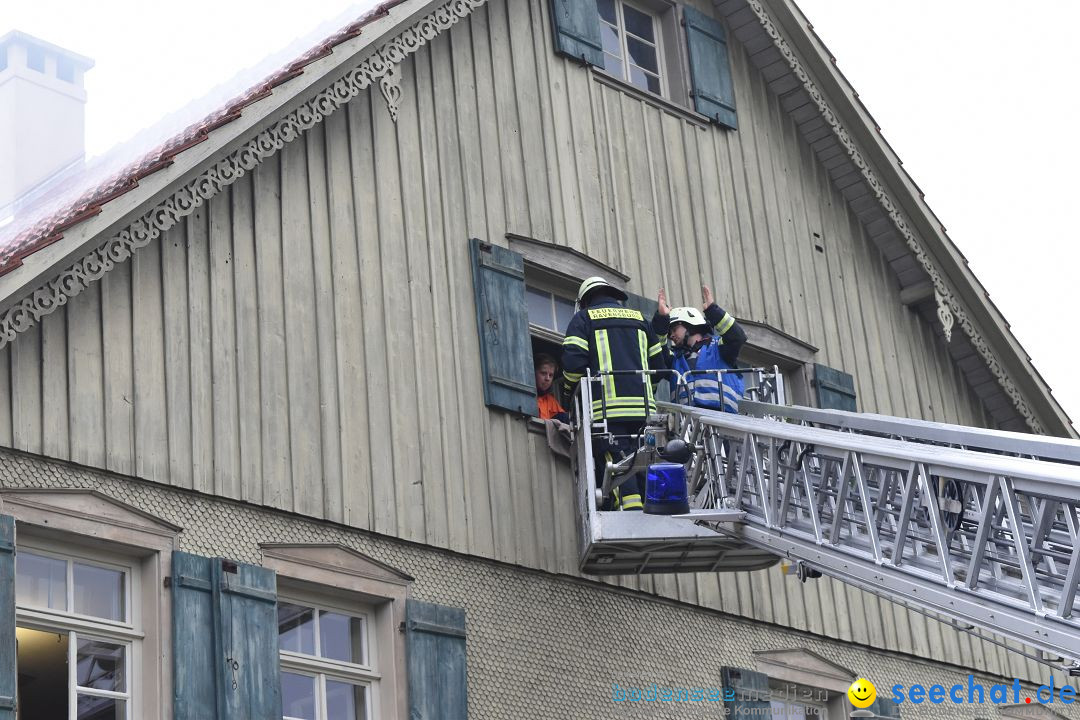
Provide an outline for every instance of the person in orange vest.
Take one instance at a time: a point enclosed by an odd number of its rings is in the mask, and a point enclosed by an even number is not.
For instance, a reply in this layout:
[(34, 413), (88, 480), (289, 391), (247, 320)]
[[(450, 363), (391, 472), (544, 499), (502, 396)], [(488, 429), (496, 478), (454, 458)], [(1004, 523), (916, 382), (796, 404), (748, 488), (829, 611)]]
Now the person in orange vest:
[(561, 405), (554, 391), (554, 379), (559, 367), (553, 356), (541, 352), (534, 359), (536, 389), (540, 418), (545, 420), (556, 419), (569, 424), (569, 415)]

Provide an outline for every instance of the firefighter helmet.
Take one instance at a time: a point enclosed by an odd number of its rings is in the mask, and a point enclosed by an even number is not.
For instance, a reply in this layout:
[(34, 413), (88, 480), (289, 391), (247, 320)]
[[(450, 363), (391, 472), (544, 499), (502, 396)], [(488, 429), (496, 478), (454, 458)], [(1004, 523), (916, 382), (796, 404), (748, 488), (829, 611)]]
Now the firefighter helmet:
[(671, 310), (669, 316), (669, 324), (682, 323), (691, 328), (700, 327), (708, 327), (708, 323), (701, 311), (693, 307), (678, 307)]
[(580, 285), (577, 297), (577, 302), (580, 307), (582, 301), (589, 293), (600, 288), (604, 288), (621, 301), (626, 301), (628, 297), (626, 293), (612, 285), (602, 277), (598, 276), (593, 276), (584, 280)]

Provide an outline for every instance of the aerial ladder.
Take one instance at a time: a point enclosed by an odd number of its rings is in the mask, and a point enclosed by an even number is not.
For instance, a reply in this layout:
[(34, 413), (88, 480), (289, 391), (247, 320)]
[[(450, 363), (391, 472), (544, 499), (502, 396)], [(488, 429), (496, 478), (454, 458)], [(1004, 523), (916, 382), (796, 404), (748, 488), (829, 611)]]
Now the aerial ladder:
[[(786, 560), (802, 580), (827, 575), (924, 613), (947, 618), (961, 630), (982, 629), (1041, 651), (1038, 658), (1080, 676), (1080, 442), (871, 414), (784, 405), (782, 376), (776, 368), (742, 370), (751, 389), (736, 414), (660, 401), (637, 439), (639, 450), (597, 472), (593, 455), (594, 441), (608, 434), (607, 424), (593, 413), (593, 398), (602, 396), (599, 376), (586, 375), (573, 398), (581, 570), (591, 574), (755, 570)], [(689, 512), (667, 515), (604, 511), (602, 502), (612, 488), (662, 461), (683, 466)], [(688, 379), (665, 371), (673, 389)]]

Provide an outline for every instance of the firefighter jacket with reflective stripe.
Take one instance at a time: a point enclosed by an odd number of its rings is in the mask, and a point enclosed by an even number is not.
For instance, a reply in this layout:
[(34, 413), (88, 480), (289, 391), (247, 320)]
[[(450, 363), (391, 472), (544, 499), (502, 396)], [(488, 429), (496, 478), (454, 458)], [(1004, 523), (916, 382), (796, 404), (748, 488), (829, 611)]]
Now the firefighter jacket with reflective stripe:
[[(563, 344), (562, 366), (565, 387), (569, 393), (587, 371), (594, 375), (608, 371), (639, 371), (645, 369), (666, 369), (663, 347), (639, 311), (626, 308), (616, 301), (608, 298), (602, 298), (588, 308), (578, 311), (569, 323)], [(663, 377), (628, 374), (606, 376), (592, 386), (594, 418), (645, 420), (649, 412), (655, 412), (653, 386)]]
[(673, 369), (685, 376), (686, 384), (680, 385), (676, 394), (676, 402), (733, 413), (738, 413), (738, 404), (743, 395), (744, 385), (741, 375), (734, 373), (717, 373), (708, 371), (727, 370), (731, 367), (723, 357), (723, 343), (721, 338), (709, 335), (692, 350), (681, 348), (675, 348), (672, 364)]

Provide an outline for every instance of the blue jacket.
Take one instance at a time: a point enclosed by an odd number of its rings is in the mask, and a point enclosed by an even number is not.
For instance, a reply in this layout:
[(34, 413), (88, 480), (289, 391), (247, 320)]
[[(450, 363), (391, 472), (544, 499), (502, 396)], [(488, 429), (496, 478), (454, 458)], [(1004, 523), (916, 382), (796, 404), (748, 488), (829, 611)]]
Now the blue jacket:
[(692, 352), (680, 347), (673, 352), (672, 368), (686, 377), (686, 385), (679, 387), (676, 393), (676, 402), (733, 413), (738, 413), (738, 404), (744, 393), (744, 383), (741, 375), (734, 373), (718, 374), (710, 371), (731, 369), (722, 354), (723, 343), (720, 337), (710, 336), (698, 346), (696, 361), (690, 357)]
[[(738, 402), (744, 394), (744, 384), (742, 376), (736, 373), (724, 373), (692, 372), (731, 369), (737, 365), (738, 354), (746, 340), (745, 332), (732, 316), (714, 303), (704, 310), (705, 318), (716, 334), (709, 334), (695, 349), (673, 348), (670, 363), (672, 369), (686, 375), (687, 387), (678, 389), (674, 397), (677, 402), (692, 404), (699, 407), (724, 410), (735, 414), (738, 410)], [(662, 336), (668, 333), (669, 317), (656, 313), (652, 323), (654, 332)], [(698, 357), (691, 358), (695, 351)]]

